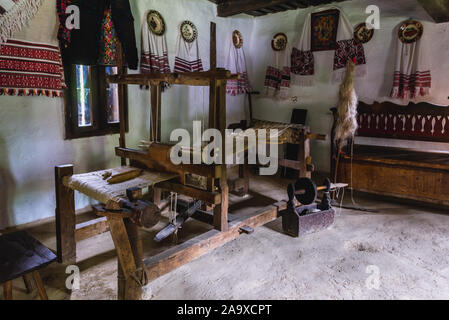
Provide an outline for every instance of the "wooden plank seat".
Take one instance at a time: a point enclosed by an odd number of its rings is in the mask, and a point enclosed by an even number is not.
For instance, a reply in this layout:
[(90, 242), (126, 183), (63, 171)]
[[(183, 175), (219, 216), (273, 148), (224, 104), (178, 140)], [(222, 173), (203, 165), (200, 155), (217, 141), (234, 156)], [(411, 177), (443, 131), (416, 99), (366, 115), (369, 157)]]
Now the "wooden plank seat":
[(55, 254), (25, 231), (20, 231), (0, 236), (0, 282), (4, 287), (4, 300), (12, 300), (12, 281), (23, 276), (28, 293), (32, 292), (31, 276), (33, 277), (39, 294), (42, 300), (49, 300), (39, 272), (39, 270), (53, 262), (57, 259)]
[[(427, 151), (404, 148), (357, 144), (357, 137), (351, 155), (351, 141), (343, 151), (337, 168), (337, 151), (334, 147), (332, 152), (333, 172), (337, 171), (338, 180), (350, 184), (353, 189), (370, 193), (447, 206), (449, 205), (449, 191), (447, 187), (449, 180), (449, 153)], [(369, 105), (361, 102), (358, 108), (358, 118), (359, 128), (357, 132), (358, 137), (363, 137), (449, 143), (449, 108), (437, 106), (426, 103), (410, 104), (406, 106), (401, 106), (388, 102)], [(336, 110), (334, 109), (334, 119), (336, 119)]]

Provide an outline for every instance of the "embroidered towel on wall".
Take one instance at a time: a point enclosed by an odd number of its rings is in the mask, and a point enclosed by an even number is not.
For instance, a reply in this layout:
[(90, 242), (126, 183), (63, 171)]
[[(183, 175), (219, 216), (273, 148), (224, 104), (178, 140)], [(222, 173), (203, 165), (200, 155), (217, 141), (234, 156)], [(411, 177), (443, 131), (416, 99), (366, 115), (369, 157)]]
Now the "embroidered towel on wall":
[[(169, 64), (168, 55), (167, 44), (165, 34), (161, 36), (157, 36), (150, 31), (147, 20), (148, 19), (144, 19), (142, 30), (141, 57), (141, 73), (171, 73)], [(146, 13), (144, 16), (147, 17)]]
[(182, 36), (180, 31), (177, 41), (177, 50), (175, 60), (174, 72), (181, 72), (179, 73), (188, 72), (199, 72), (203, 71), (202, 61), (199, 55), (199, 48), (197, 39), (190, 43), (184, 40)]
[[(338, 23), (336, 48), (334, 54), (334, 60), (332, 78), (333, 83), (342, 81), (345, 75), (347, 62), (355, 59), (356, 67), (356, 76), (364, 76), (366, 73), (366, 62), (363, 45), (355, 42), (353, 39), (353, 28), (344, 13), (340, 11)], [(306, 18), (300, 38), (292, 50), (291, 61), (292, 82), (297, 85), (302, 86), (313, 86), (315, 78), (315, 67), (314, 54), (311, 49), (311, 43), (313, 31), (312, 28), (312, 13), (309, 13)], [(324, 11), (322, 9), (314, 13)]]
[(0, 45), (5, 42), (6, 42), (8, 38), (12, 38), (16, 32), (22, 29), (26, 25), (28, 21), (34, 17), (42, 3), (43, 0), (0, 0)]
[(62, 89), (65, 88), (64, 75), (59, 47), (57, 46), (39, 43), (35, 43), (21, 40), (10, 39), (0, 46), (0, 95), (5, 95), (63, 97)]
[(398, 98), (406, 100), (415, 98), (421, 96), (426, 96), (430, 94), (431, 82), (431, 74), (427, 59), (424, 57), (421, 47), (421, 40), (408, 44), (406, 44), (398, 40), (393, 87), (391, 93), (391, 98)]
[(267, 68), (265, 79), (265, 93), (267, 96), (274, 97), (281, 99), (288, 99), (290, 90), (290, 79), (291, 75), (290, 66), (290, 47), (287, 45), (285, 49), (281, 51), (277, 51), (273, 50), (271, 60)]
[(236, 48), (231, 40), (230, 50), (229, 52), (227, 65), (226, 69), (230, 71), (232, 74), (236, 74), (240, 75), (240, 80), (228, 80), (227, 83), (227, 89), (226, 87), (227, 94), (234, 96), (241, 94), (245, 94), (247, 91), (251, 91), (251, 89), (248, 77), (246, 63), (246, 59), (243, 47)]

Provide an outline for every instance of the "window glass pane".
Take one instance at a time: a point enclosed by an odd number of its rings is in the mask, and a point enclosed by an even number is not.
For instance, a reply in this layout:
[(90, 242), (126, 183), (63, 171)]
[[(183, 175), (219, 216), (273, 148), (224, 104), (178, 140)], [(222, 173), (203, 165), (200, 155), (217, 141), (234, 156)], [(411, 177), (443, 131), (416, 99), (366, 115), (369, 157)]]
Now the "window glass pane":
[(91, 104), (92, 102), (90, 80), (90, 69), (88, 66), (80, 65), (76, 65), (76, 86), (77, 94), (78, 116), (78, 126), (83, 127), (92, 126), (92, 108)]
[[(107, 84), (106, 91), (106, 101), (107, 115), (107, 119), (108, 123), (119, 123), (119, 114), (118, 91), (118, 84)], [(105, 71), (106, 75), (111, 75), (117, 73), (117, 67), (106, 66)]]

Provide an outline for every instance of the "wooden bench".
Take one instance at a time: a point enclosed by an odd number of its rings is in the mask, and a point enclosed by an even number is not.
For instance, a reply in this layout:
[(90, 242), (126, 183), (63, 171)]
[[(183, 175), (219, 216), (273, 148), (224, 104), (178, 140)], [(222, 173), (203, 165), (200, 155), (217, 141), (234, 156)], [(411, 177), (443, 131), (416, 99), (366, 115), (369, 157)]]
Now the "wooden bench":
[[(441, 205), (449, 205), (449, 153), (428, 152), (396, 147), (386, 147), (355, 144), (351, 163), (351, 141), (342, 152), (337, 169), (336, 166), (337, 151), (334, 145), (332, 149), (332, 171), (337, 171), (338, 180), (350, 184), (354, 190)], [(388, 102), (369, 105), (361, 102), (358, 107), (358, 118), (359, 128), (356, 136), (380, 138), (449, 143), (449, 108), (437, 106), (426, 103), (410, 104), (406, 106), (401, 106)], [(332, 111), (336, 120), (336, 109)]]
[(56, 255), (26, 232), (22, 231), (12, 233), (0, 236), (0, 284), (3, 284), (5, 300), (12, 300), (12, 280), (23, 277), (26, 288), (29, 294), (32, 290), (31, 275), (34, 280), (41, 300), (48, 300), (47, 294), (38, 270), (46, 266), (56, 260)]

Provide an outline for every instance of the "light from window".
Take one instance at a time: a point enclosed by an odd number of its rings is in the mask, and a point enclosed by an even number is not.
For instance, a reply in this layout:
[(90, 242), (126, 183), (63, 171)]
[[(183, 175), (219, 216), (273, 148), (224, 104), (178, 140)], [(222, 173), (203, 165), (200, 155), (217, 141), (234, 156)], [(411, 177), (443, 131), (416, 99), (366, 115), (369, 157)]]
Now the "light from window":
[[(107, 115), (107, 119), (108, 123), (118, 123), (120, 120), (119, 115), (118, 88), (118, 84), (108, 84), (106, 90), (106, 101)], [(113, 67), (107, 66), (105, 69), (106, 76), (107, 75), (117, 74), (117, 67)]]
[(90, 77), (90, 71), (88, 66), (80, 65), (76, 65), (76, 81), (78, 108), (78, 127), (87, 127), (92, 125), (92, 112), (91, 103), (92, 101), (90, 83), (89, 79)]

